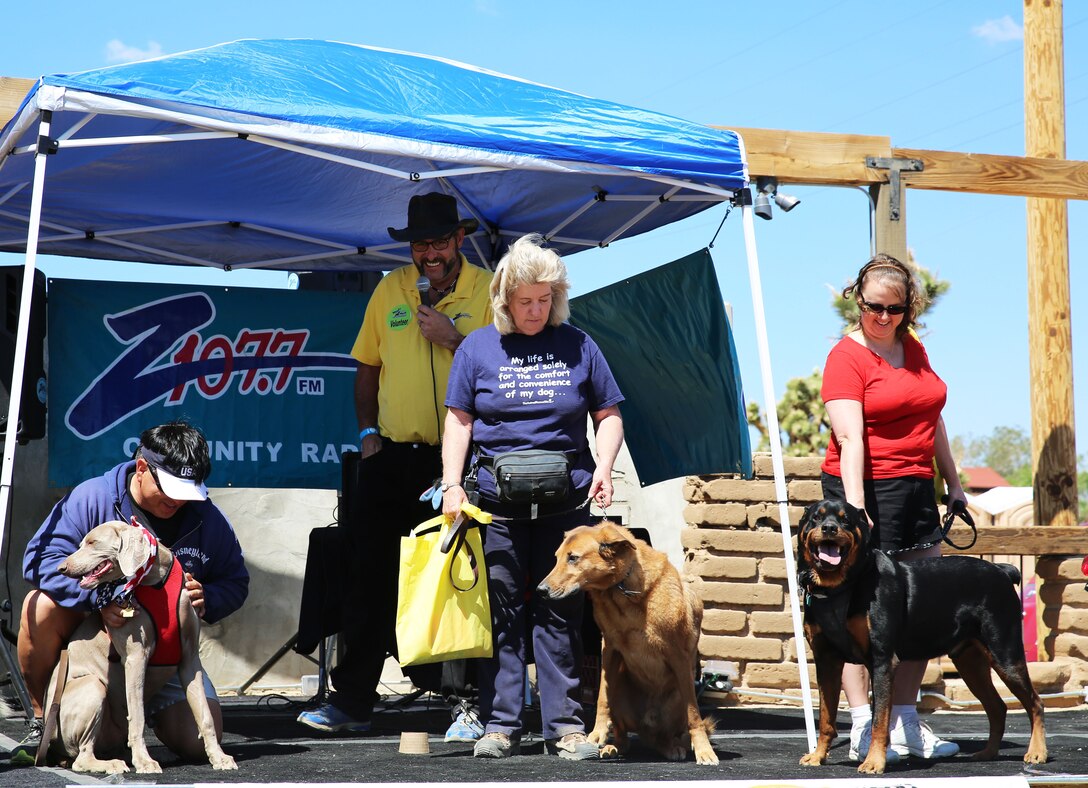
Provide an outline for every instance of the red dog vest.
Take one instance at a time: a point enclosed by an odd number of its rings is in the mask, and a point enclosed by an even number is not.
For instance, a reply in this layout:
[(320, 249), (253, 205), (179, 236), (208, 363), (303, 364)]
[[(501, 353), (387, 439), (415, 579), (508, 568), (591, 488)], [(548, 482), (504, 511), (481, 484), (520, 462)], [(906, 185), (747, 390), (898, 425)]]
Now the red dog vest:
[(156, 645), (148, 665), (157, 666), (171, 666), (179, 664), (181, 656), (179, 609), (184, 579), (184, 573), (179, 561), (175, 558), (165, 581), (156, 586), (138, 585), (134, 593), (139, 603), (151, 617), (156, 629)]

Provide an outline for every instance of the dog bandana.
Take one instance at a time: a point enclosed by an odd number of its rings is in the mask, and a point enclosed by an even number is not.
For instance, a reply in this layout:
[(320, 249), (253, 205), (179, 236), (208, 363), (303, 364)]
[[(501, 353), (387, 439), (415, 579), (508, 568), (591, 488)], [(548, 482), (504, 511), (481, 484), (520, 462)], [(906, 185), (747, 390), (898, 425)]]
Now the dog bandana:
[(123, 607), (129, 606), (129, 601), (135, 588), (140, 585), (156, 561), (158, 548), (158, 542), (154, 535), (137, 521), (134, 515), (131, 519), (131, 525), (139, 529), (151, 546), (150, 553), (147, 560), (131, 577), (101, 586), (96, 589), (93, 605), (95, 609), (100, 610), (115, 600)]

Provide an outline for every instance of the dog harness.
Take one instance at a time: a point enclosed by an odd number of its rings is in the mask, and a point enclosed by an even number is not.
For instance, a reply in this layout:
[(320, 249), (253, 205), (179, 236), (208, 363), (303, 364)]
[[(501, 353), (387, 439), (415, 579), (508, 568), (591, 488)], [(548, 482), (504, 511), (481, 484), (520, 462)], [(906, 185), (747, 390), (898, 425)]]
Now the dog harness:
[(174, 558), (167, 578), (157, 586), (141, 585), (136, 588), (134, 594), (138, 602), (150, 616), (155, 627), (156, 635), (156, 645), (148, 665), (157, 666), (171, 666), (179, 664), (181, 657), (181, 647), (179, 609), (181, 600), (181, 591), (184, 585), (184, 574), (180, 562)]
[[(157, 559), (158, 539), (133, 516), (131, 525), (139, 529), (151, 546), (150, 557), (133, 575), (124, 581), (102, 586), (96, 593), (94, 604), (96, 609), (101, 609), (115, 600), (124, 608), (131, 610), (131, 598), (135, 598), (151, 618), (156, 634), (156, 644), (148, 665), (161, 666), (172, 666), (180, 663), (181, 651), (179, 607), (181, 600), (181, 591), (184, 585), (184, 573), (180, 563), (175, 556), (165, 580), (156, 585), (144, 585), (143, 581)], [(110, 659), (115, 659), (115, 652), (111, 649)]]

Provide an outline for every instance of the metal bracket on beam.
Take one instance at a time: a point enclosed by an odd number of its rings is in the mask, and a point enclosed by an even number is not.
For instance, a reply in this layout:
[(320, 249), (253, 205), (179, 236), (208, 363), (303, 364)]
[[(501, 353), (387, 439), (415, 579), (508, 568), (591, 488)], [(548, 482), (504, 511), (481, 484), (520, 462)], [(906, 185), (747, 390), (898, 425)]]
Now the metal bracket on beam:
[(878, 157), (866, 157), (865, 162), (867, 168), (874, 169), (883, 169), (889, 171), (889, 183), (891, 190), (889, 197), (889, 217), (891, 221), (899, 221), (900, 217), (901, 172), (920, 172), (924, 170), (923, 160), (917, 159)]

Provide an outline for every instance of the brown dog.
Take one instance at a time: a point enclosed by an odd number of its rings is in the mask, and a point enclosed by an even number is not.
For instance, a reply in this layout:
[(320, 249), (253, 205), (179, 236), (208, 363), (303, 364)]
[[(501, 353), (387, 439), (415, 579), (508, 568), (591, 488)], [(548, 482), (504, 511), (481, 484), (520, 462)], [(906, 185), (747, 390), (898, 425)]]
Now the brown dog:
[[(703, 605), (682, 581), (665, 554), (637, 539), (625, 528), (606, 521), (595, 527), (583, 526), (570, 531), (556, 554), (558, 563), (537, 590), (556, 600), (584, 590), (592, 599), (595, 619), (603, 637), (602, 669), (595, 726), (588, 739), (601, 746), (601, 758), (615, 757), (627, 750), (629, 733), (637, 733), (642, 741), (671, 761), (683, 761), (692, 749), (699, 764), (712, 765), (719, 762), (707, 735), (713, 731), (713, 722), (700, 716), (695, 693), (695, 671)], [(610, 731), (614, 745), (607, 743)]]
[[(98, 756), (125, 744), (125, 722), (127, 714), (127, 741), (137, 773), (161, 773), (160, 765), (149, 755), (144, 737), (144, 700), (154, 694), (176, 672), (179, 676), (210, 762), (214, 769), (237, 769), (235, 761), (220, 748), (203, 684), (203, 673), (198, 651), (200, 622), (182, 582), (176, 606), (181, 644), (178, 665), (148, 666), (157, 644), (157, 630), (148, 611), (136, 604), (122, 627), (105, 629), (100, 614), (94, 612), (77, 628), (68, 645), (68, 668), (64, 677), (60, 665), (54, 673), (46, 698), (51, 704), (56, 697), (57, 682), (62, 683), (58, 708), (49, 710), (42, 747), (50, 747), (50, 754), (59, 760), (70, 761), (72, 770), (114, 773), (128, 772), (128, 765), (121, 759), (103, 760)], [(81, 580), (81, 586), (89, 588), (142, 575), (140, 586), (167, 585), (172, 572), (181, 572), (170, 550), (150, 540), (142, 528), (116, 521), (97, 526), (85, 536), (79, 549), (59, 565), (59, 572)], [(110, 642), (120, 657), (119, 663), (109, 662)], [(50, 742), (54, 721), (57, 737)]]

